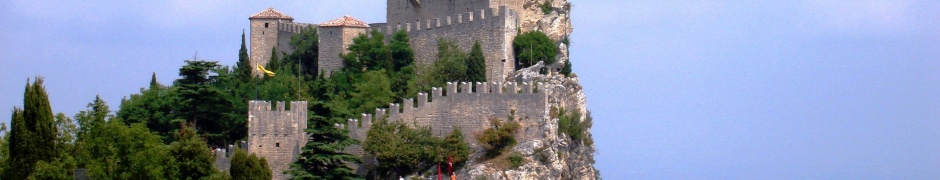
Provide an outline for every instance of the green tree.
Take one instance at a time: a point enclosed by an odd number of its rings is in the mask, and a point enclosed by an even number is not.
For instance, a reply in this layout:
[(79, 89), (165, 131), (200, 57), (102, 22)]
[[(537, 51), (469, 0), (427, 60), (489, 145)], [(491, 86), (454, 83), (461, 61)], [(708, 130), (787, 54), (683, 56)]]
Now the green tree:
[(464, 81), (473, 82), (486, 82), (486, 71), (485, 58), (479, 41), (476, 41), (473, 46), (466, 61), (467, 65), (467, 77)]
[(276, 48), (277, 47), (272, 47), (271, 55), (269, 61), (268, 60), (267, 64), (262, 64), (263, 67), (267, 70), (273, 70), (277, 69), (281, 67), (281, 60), (282, 59), (278, 58), (278, 52)]
[(178, 131), (178, 124), (185, 121), (180, 116), (179, 98), (177, 94), (177, 87), (167, 87), (157, 83), (155, 76), (152, 77), (150, 89), (143, 89), (137, 94), (131, 94), (128, 98), (126, 97), (121, 100), (120, 107), (116, 114), (120, 118), (124, 120), (127, 124), (145, 123), (146, 127), (158, 134), (165, 143), (169, 143), (173, 141), (175, 132)]
[(443, 161), (451, 160), (454, 164), (454, 168), (458, 168), (462, 166), (469, 160), (470, 150), (469, 145), (464, 139), (464, 137), (460, 129), (455, 126), (452, 131), (444, 140), (444, 145), (443, 143), (444, 151), (444, 158), (451, 158)]
[(409, 38), (406, 32), (401, 29), (393, 34), (389, 43), (389, 47), (394, 65), (394, 68), (388, 70), (389, 77), (392, 85), (392, 90), (395, 95), (395, 99), (401, 99), (414, 95), (408, 93), (408, 82), (412, 80), (415, 76), (414, 52), (408, 43), (409, 43)]
[(553, 41), (546, 35), (542, 32), (538, 31), (529, 31), (516, 36), (513, 42), (513, 49), (517, 64), (516, 68), (519, 69), (529, 67), (543, 60), (546, 65), (555, 63), (555, 57), (558, 53), (557, 47)]
[(215, 156), (212, 154), (205, 141), (198, 136), (193, 126), (189, 125), (190, 126), (184, 126), (177, 137), (177, 141), (170, 144), (169, 147), (169, 154), (177, 161), (179, 173), (181, 175), (180, 179), (198, 179), (215, 175), (221, 173), (215, 168), (214, 164)]
[(225, 116), (225, 112), (231, 112), (232, 105), (231, 101), (225, 99), (226, 93), (211, 84), (217, 82), (220, 73), (226, 73), (227, 68), (223, 68), (215, 61), (193, 60), (195, 61), (186, 61), (187, 65), (180, 68), (179, 74), (182, 78), (176, 80), (176, 84), (180, 87), (178, 91), (180, 99), (179, 103), (181, 107), (185, 107), (181, 111), (182, 116), (189, 122), (191, 122), (200, 130), (208, 133), (208, 140), (212, 144), (223, 146), (229, 141), (229, 134), (225, 134), (227, 130), (234, 128), (232, 123)]
[(376, 123), (367, 133), (367, 137), (362, 148), (378, 162), (374, 166), (374, 173), (381, 177), (391, 177), (413, 173), (419, 170), (426, 169), (440, 162), (446, 162), (445, 151), (449, 151), (447, 147), (454, 147), (457, 153), (454, 158), (459, 158), (461, 152), (459, 145), (451, 146), (446, 144), (444, 139), (432, 135), (431, 130), (427, 127), (412, 128), (401, 121), (395, 121), (391, 122), (383, 119)]
[(385, 106), (388, 103), (393, 101), (394, 94), (391, 90), (390, 81), (386, 75), (385, 69), (382, 70), (365, 72), (361, 81), (353, 85), (355, 90), (351, 95), (354, 100), (351, 107), (358, 107), (355, 112), (367, 112), (376, 108)]
[(110, 114), (109, 106), (97, 96), (94, 101), (88, 104), (87, 109), (78, 113), (75, 117), (80, 126), (74, 156), (77, 161), (77, 167), (83, 167), (88, 170), (89, 177), (96, 179), (164, 179), (170, 177), (176, 177), (178, 173), (175, 161), (169, 154), (167, 147), (162, 142), (160, 137), (150, 132), (144, 123), (139, 123), (128, 126), (120, 119)]
[(572, 71), (572, 65), (570, 61), (572, 61), (569, 59), (567, 60), (566, 60), (562, 69), (560, 72), (560, 73), (565, 75), (566, 76), (570, 76), (570, 75)]
[(253, 69), (250, 63), (249, 55), (246, 46), (244, 29), (241, 38), (241, 45), (239, 51), (239, 58), (236, 64), (234, 69), (236, 76), (238, 80), (244, 82), (248, 82), (252, 78), (251, 74)]
[(231, 162), (231, 166), (229, 172), (233, 180), (270, 180), (272, 177), (272, 173), (266, 162), (265, 158), (262, 157), (260, 158), (253, 153), (249, 155), (245, 150), (240, 149), (236, 149), (232, 157)]
[(486, 156), (491, 158), (497, 156), (501, 154), (503, 150), (510, 148), (517, 143), (516, 138), (515, 140), (514, 135), (519, 129), (521, 125), (514, 121), (504, 122), (506, 123), (500, 123), (498, 119), (491, 119), (491, 128), (486, 129), (480, 134), (476, 137), (481, 147), (486, 151)]
[(342, 151), (348, 146), (360, 143), (354, 139), (351, 139), (348, 135), (348, 130), (333, 127), (334, 124), (343, 123), (338, 119), (328, 118), (321, 116), (312, 116), (308, 122), (308, 129), (305, 131), (308, 135), (308, 140), (300, 154), (301, 158), (292, 164), (288, 172), (292, 177), (292, 179), (359, 179), (352, 168), (351, 170), (345, 163), (349, 162), (354, 163), (361, 162), (358, 156), (349, 154)]
[(389, 43), (389, 47), (394, 64), (394, 69), (389, 69), (389, 71), (400, 71), (401, 69), (414, 63), (414, 52), (408, 43), (409, 43), (409, 38), (407, 34), (403, 29), (393, 33)]
[(349, 53), (342, 55), (344, 63), (344, 69), (350, 72), (363, 72), (367, 70), (377, 70), (382, 69), (393, 70), (394, 66), (391, 57), (391, 53), (384, 40), (384, 35), (376, 30), (371, 31), (369, 36), (361, 35), (353, 39), (353, 43), (348, 47)]
[(302, 30), (301, 32), (292, 36), (291, 39), (290, 44), (294, 49), (293, 53), (285, 58), (291, 62), (289, 63), (297, 64), (300, 69), (301, 75), (308, 77), (315, 77), (318, 73), (318, 51), (319, 47), (318, 42), (318, 36), (316, 27), (311, 26)]
[(27, 83), (24, 93), (24, 109), (14, 108), (12, 123), (13, 127), (10, 136), (10, 159), (4, 173), (4, 179), (25, 179), (34, 171), (37, 162), (42, 161), (51, 162), (58, 154), (56, 147), (57, 133), (58, 133), (49, 101), (41, 77), (37, 77), (32, 84)]

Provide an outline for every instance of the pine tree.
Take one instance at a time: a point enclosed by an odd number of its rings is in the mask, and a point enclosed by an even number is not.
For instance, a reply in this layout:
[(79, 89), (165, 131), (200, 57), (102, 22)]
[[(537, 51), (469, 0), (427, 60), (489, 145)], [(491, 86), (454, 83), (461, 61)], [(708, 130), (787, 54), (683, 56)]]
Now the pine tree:
[(343, 149), (351, 145), (358, 144), (358, 140), (352, 139), (348, 136), (348, 130), (334, 127), (334, 124), (341, 123), (336, 119), (328, 118), (321, 116), (313, 116), (308, 122), (308, 128), (306, 132), (309, 136), (308, 141), (302, 149), (301, 158), (292, 164), (288, 173), (292, 175), (292, 179), (360, 179), (356, 175), (354, 171), (345, 165), (346, 162), (358, 163), (360, 160), (358, 156), (345, 153)]
[(480, 43), (477, 40), (474, 44), (471, 50), (467, 62), (467, 77), (466, 81), (473, 82), (486, 82), (486, 71), (485, 60)]
[(244, 29), (241, 38), (241, 45), (239, 51), (239, 58), (234, 69), (237, 79), (242, 82), (248, 82), (251, 77), (252, 69), (252, 65), (251, 65), (245, 41), (245, 35)]

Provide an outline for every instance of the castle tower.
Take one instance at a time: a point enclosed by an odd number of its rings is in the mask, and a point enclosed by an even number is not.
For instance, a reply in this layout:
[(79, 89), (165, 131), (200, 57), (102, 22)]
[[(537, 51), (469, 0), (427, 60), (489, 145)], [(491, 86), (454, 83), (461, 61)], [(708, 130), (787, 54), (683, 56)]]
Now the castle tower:
[(354, 38), (367, 32), (370, 26), (365, 23), (349, 16), (343, 16), (343, 17), (323, 23), (318, 26), (319, 46), (319, 56), (318, 63), (319, 61), (318, 71), (330, 75), (333, 71), (341, 69), (343, 66), (343, 61), (340, 55), (348, 52), (348, 46), (352, 43)]
[(282, 173), (289, 168), (290, 164), (299, 158), (300, 151), (307, 141), (305, 131), (307, 127), (307, 101), (292, 101), (288, 110), (284, 102), (276, 102), (276, 107), (272, 110), (272, 103), (265, 101), (250, 101), (248, 113), (248, 138), (247, 152), (256, 154), (266, 159), (273, 175), (273, 179), (286, 179), (290, 176)]
[[(272, 8), (267, 9), (249, 17), (250, 25), (250, 61), (253, 72), (252, 74), (256, 76), (262, 73), (256, 70), (258, 64), (266, 65), (271, 57), (271, 50), (276, 47), (278, 51), (290, 53), (291, 49), (289, 45), (290, 38), (292, 34), (288, 32), (283, 32), (278, 30), (279, 25), (292, 23), (293, 17), (284, 14)], [(279, 57), (281, 56), (279, 52)]]

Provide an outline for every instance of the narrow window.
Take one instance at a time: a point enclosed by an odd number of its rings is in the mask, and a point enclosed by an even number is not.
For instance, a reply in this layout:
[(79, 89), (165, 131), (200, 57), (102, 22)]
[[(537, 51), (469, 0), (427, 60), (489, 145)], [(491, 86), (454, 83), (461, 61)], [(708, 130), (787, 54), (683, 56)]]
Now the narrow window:
[(276, 143), (276, 147), (279, 147), (279, 143)]
[(265, 23), (264, 25), (266, 29), (267, 28), (269, 27), (269, 23)]
[(262, 35), (264, 35), (264, 31), (262, 31)]
[(332, 31), (329, 31), (329, 34), (332, 35)]

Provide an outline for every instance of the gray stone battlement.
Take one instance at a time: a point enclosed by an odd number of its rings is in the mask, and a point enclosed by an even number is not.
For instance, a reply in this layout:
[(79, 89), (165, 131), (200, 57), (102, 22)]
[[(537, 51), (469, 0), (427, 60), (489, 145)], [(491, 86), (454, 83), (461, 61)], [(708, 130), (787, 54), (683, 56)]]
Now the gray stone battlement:
[(394, 24), (378, 23), (370, 24), (371, 28), (370, 30), (375, 30), (386, 35), (390, 35), (399, 30), (404, 30), (407, 32), (433, 29), (440, 28), (444, 28), (465, 23), (477, 25), (485, 25), (489, 23), (473, 23), (476, 22), (484, 21), (488, 19), (499, 18), (508, 15), (515, 15), (515, 12), (505, 6), (501, 6), (497, 8), (486, 8), (478, 10), (465, 12), (463, 13), (423, 20), (417, 20), (413, 22), (409, 22), (402, 24), (398, 23)]
[(298, 34), (299, 33), (303, 30), (309, 28), (316, 28), (316, 24), (300, 23), (279, 23), (277, 29), (278, 31), (287, 32), (294, 34)]
[[(290, 163), (296, 160), (299, 156), (300, 148), (306, 144), (307, 139), (305, 131), (307, 127), (307, 101), (291, 101), (288, 108), (284, 102), (275, 102), (273, 108), (271, 102), (253, 100), (249, 101), (248, 122), (248, 134), (247, 151), (266, 158), (273, 172), (282, 172), (288, 169)], [(286, 176), (281, 173), (274, 173), (274, 179), (286, 179)]]
[[(444, 136), (453, 128), (459, 128), (465, 133), (474, 133), (479, 132), (488, 127), (490, 118), (499, 118), (504, 119), (514, 112), (516, 117), (520, 117), (521, 123), (534, 122), (530, 120), (547, 118), (547, 94), (542, 90), (546, 88), (543, 83), (485, 82), (470, 83), (466, 82), (448, 82), (445, 88), (433, 87), (430, 99), (427, 93), (418, 93), (415, 99), (407, 98), (402, 100), (402, 104), (390, 103), (388, 109), (378, 108), (374, 111), (375, 115), (363, 113), (359, 119), (349, 119), (345, 125), (350, 132), (350, 136), (355, 139), (364, 140), (373, 123), (385, 118), (391, 121), (405, 121), (406, 124), (431, 128), (435, 135)], [(352, 152), (361, 153), (361, 149), (355, 147), (348, 150)], [(471, 136), (466, 136), (468, 141), (472, 140)], [(443, 94), (444, 89), (448, 90), (447, 94)]]

